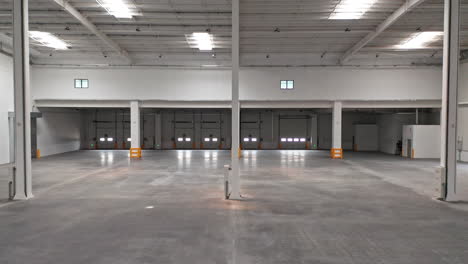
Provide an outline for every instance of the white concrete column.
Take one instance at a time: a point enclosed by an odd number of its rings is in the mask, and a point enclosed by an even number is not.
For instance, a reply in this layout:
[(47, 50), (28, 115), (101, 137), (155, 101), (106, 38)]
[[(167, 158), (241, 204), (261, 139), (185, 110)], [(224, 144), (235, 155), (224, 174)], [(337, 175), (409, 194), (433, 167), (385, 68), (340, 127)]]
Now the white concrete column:
[(141, 138), (140, 125), (140, 105), (139, 101), (132, 101), (131, 100), (130, 105), (131, 133), (131, 148), (141, 148), (141, 141), (140, 136)]
[(239, 0), (232, 0), (232, 133), (231, 156), (231, 167), (232, 169), (229, 181), (230, 189), (230, 199), (240, 199), (240, 176), (239, 159), (240, 135), (240, 113), (239, 90), (239, 18)]
[(332, 148), (335, 149), (342, 149), (342, 102), (337, 101), (333, 103), (332, 132)]
[(441, 165), (442, 169), (441, 198), (447, 201), (452, 201), (456, 200), (457, 159), (456, 161), (457, 134), (458, 91), (458, 84), (460, 44), (459, 40), (460, 22), (460, 0), (445, 0), (444, 43), (443, 76), (442, 108), (441, 115)]
[(28, 4), (28, 0), (15, 0), (13, 6), (13, 37), (14, 77), (15, 116), (15, 176), (14, 180), (15, 194), (14, 199), (27, 199), (33, 197), (32, 192), (31, 154), (31, 121), (30, 114), (31, 110), (30, 95), (29, 50)]

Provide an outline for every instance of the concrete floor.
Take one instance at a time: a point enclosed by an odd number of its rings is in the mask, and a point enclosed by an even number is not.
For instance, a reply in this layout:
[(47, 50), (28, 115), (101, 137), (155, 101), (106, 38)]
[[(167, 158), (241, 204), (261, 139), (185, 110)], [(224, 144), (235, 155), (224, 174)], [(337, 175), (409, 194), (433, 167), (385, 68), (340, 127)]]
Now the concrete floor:
[(298, 263), (415, 264), (468, 263), (468, 212), (431, 199), (435, 191), (424, 191), (424, 185), (434, 180), (437, 161), (415, 161), (379, 154), (346, 153), (346, 160), (329, 160), (328, 152), (300, 151), (246, 151), (242, 163), (242, 189), (245, 200), (240, 202), (223, 200), (222, 178), (224, 164), (228, 162), (229, 151), (181, 151), (145, 152), (142, 160), (129, 161), (125, 151), (81, 151), (41, 159), (33, 163), (35, 199), (0, 205), (0, 263), (56, 263), (139, 264), (147, 263), (254, 264)]

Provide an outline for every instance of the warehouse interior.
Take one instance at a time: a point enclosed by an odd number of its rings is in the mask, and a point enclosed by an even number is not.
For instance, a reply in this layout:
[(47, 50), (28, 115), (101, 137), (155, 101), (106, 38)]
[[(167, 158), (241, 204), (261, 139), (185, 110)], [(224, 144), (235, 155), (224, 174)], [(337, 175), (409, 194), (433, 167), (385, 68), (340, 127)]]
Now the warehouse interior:
[(468, 155), (468, 0), (167, 0), (0, 0), (0, 218), (0, 233), (6, 236), (0, 243), (0, 263), (137, 263), (269, 264), (282, 263), (424, 263), (468, 263)]

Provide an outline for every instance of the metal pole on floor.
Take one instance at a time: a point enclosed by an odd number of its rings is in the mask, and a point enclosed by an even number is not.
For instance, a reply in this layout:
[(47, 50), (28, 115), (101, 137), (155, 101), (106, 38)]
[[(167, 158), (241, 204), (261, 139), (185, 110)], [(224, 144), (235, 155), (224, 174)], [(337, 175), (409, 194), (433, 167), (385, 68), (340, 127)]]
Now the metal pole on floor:
[(18, 200), (32, 198), (31, 148), (31, 120), (30, 116), (31, 106), (30, 100), (29, 45), (28, 8), (28, 0), (15, 0), (13, 6), (13, 51), (14, 73), (14, 88), (15, 110), (15, 154), (14, 199)]
[(232, 133), (231, 156), (231, 168), (232, 168), (230, 180), (230, 199), (241, 199), (240, 190), (240, 170), (239, 166), (240, 138), (240, 113), (239, 90), (239, 69), (240, 63), (239, 52), (239, 0), (232, 0)]
[(458, 93), (459, 52), (460, 8), (460, 0), (445, 0), (444, 43), (443, 76), (443, 89), (442, 100), (441, 123), (441, 158), (442, 178), (441, 198), (447, 201), (452, 201), (456, 200), (456, 183), (457, 165), (456, 154), (457, 132)]

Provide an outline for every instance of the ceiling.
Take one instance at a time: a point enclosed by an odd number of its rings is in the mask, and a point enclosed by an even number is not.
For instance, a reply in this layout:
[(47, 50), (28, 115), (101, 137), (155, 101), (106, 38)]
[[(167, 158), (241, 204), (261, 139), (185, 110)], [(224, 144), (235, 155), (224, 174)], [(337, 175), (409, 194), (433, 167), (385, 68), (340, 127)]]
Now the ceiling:
[[(230, 65), (231, 27), (231, 0), (132, 0), (139, 13), (130, 20), (119, 20), (110, 15), (94, 0), (71, 0), (67, 2), (77, 10), (103, 33), (129, 54), (133, 65), (147, 66), (220, 67)], [(241, 66), (329, 66), (338, 65), (343, 54), (370, 33), (403, 4), (405, 0), (380, 0), (359, 20), (333, 20), (327, 19), (341, 0), (240, 0), (240, 32)], [(51, 32), (70, 44), (71, 49), (60, 51), (41, 46), (31, 40), (32, 47), (35, 51), (32, 62), (39, 65), (45, 64), (64, 65), (125, 65), (129, 63), (114, 49), (84, 26), (81, 22), (53, 0), (30, 0), (30, 30)], [(347, 63), (351, 65), (432, 65), (441, 63), (442, 49), (442, 41), (437, 41), (422, 49), (407, 51), (395, 49), (396, 45), (418, 31), (443, 31), (443, 0), (426, 0), (411, 12), (407, 13), (381, 34), (358, 51)], [(207, 30), (213, 34), (215, 49), (210, 52), (203, 52), (189, 47), (184, 35)], [(0, 32), (10, 38), (12, 33), (12, 0), (0, 0)], [(461, 45), (464, 50), (468, 48), (468, 21), (462, 21)], [(462, 0), (462, 17), (468, 17), (468, 0)]]

